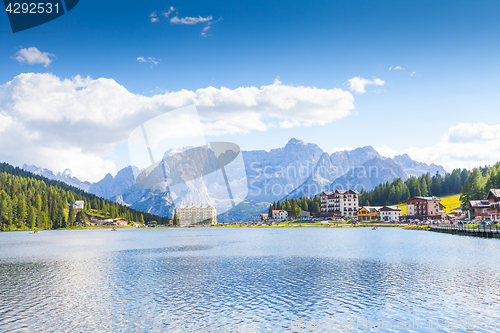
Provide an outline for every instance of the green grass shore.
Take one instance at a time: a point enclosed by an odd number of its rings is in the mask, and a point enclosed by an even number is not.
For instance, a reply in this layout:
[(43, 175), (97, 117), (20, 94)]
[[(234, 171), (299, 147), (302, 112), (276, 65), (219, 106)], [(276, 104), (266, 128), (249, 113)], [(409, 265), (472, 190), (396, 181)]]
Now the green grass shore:
[(215, 227), (234, 228), (268, 228), (291, 227), (407, 227), (407, 224), (401, 224), (387, 223), (377, 222), (359, 223), (355, 224), (346, 222), (330, 221), (327, 223), (309, 221), (301, 220), (295, 220), (291, 221), (280, 222), (275, 224), (269, 225), (264, 224), (260, 225), (234, 224), (227, 224), (223, 225), (219, 224)]

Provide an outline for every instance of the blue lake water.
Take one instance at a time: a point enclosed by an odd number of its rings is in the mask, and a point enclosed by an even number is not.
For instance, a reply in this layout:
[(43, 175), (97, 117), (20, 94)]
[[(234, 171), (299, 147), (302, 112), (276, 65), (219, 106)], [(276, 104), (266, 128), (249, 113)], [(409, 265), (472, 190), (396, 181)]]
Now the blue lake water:
[(312, 332), (367, 331), (388, 332), (487, 332), (500, 331), (500, 239), (485, 239), (395, 228), (307, 228), (176, 228), (159, 230), (80, 230), (0, 233), (0, 332)]

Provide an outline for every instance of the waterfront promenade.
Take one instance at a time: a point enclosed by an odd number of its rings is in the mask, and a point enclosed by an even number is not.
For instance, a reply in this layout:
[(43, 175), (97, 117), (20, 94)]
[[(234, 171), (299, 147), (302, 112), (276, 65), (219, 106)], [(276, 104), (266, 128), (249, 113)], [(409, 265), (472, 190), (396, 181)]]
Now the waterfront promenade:
[(434, 225), (430, 225), (430, 230), (432, 231), (446, 233), (463, 235), (480, 237), (489, 238), (500, 238), (500, 228), (496, 225), (471, 225), (473, 226), (465, 225), (442, 225), (438, 226)]

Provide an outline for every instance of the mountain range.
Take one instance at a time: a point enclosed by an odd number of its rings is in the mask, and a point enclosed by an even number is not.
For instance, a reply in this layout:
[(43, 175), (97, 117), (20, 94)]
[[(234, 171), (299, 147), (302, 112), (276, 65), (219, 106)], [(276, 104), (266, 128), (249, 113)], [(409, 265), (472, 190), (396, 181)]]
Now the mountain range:
[[(434, 164), (430, 165), (412, 160), (408, 155), (398, 155), (393, 158), (383, 157), (371, 145), (351, 150), (339, 151), (329, 155), (315, 144), (295, 139), (291, 139), (284, 147), (270, 150), (242, 151), (243, 163), (232, 169), (228, 168), (227, 173), (230, 180), (228, 184), (235, 189), (233, 182), (241, 188), (241, 179), (232, 180), (239, 174), (246, 174), (248, 192), (241, 202), (224, 214), (218, 216), (219, 220), (246, 218), (267, 210), (269, 203), (286, 198), (317, 195), (323, 191), (349, 188), (370, 190), (379, 184), (399, 177), (405, 180), (412, 176), (418, 176), (428, 172), (433, 175), (437, 173), (446, 174), (444, 168)], [(142, 188), (136, 185), (135, 180), (140, 171), (131, 165), (119, 171), (115, 177), (108, 173), (101, 181), (92, 184), (73, 177), (68, 170), (57, 174), (45, 169), (24, 165), (22, 169), (53, 179), (62, 181), (91, 193), (134, 208), (163, 216), (172, 215), (175, 206), (188, 205), (194, 202), (202, 202), (206, 204), (219, 204), (208, 195), (213, 188), (201, 179), (190, 185), (190, 195), (184, 199), (166, 186), (153, 189)]]
[(32, 165), (23, 164), (22, 169), (37, 175), (42, 176), (49, 179), (54, 180), (60, 181), (85, 191), (89, 193), (89, 190), (92, 185), (90, 182), (81, 180), (78, 178), (72, 175), (71, 170), (67, 169), (62, 172), (56, 174), (48, 169), (42, 168)]

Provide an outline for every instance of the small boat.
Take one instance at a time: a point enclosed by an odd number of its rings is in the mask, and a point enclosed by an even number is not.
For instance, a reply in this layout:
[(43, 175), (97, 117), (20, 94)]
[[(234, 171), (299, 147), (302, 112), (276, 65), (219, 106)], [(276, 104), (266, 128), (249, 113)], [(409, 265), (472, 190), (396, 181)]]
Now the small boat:
[(39, 231), (38, 230), (34, 230), (30, 233), (36, 234), (34, 233), (39, 233)]
[(112, 228), (111, 232), (112, 231), (117, 231), (117, 229), (116, 228)]
[(377, 227), (372, 227), (372, 230), (377, 230)]

